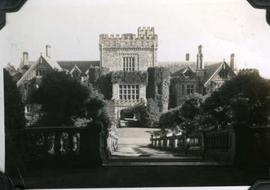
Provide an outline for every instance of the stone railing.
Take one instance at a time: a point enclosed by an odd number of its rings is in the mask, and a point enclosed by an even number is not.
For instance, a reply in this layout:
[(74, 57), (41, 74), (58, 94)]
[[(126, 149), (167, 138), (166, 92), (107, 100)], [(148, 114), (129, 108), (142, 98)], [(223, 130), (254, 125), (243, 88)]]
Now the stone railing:
[(223, 130), (219, 130), (215, 131), (207, 132), (204, 133), (204, 139), (205, 153), (204, 155), (206, 160), (214, 160), (220, 162), (228, 163), (232, 163), (234, 161), (235, 153), (235, 148), (236, 144), (235, 137), (235, 133), (233, 129), (227, 129)]
[(26, 128), (24, 132), (27, 137), (28, 143), (27, 141), (27, 145), (31, 146), (36, 146), (43, 150), (49, 154), (53, 155), (62, 154), (68, 154), (79, 153), (80, 151), (80, 139), (82, 131), (85, 131), (85, 128), (65, 127), (36, 127), (34, 128)]
[(156, 136), (152, 135), (150, 141), (151, 139), (151, 147), (162, 150), (172, 151), (184, 154), (200, 156), (206, 160), (210, 160), (219, 162), (224, 163), (232, 163), (235, 155), (235, 134), (233, 130), (229, 129), (230, 130), (223, 130), (207, 132), (200, 132), (192, 134), (187, 136), (183, 135), (168, 134), (163, 136)]
[(82, 166), (101, 165), (102, 161), (102, 156), (105, 150), (102, 150), (104, 146), (103, 139), (101, 131), (101, 127), (94, 125), (93, 126), (78, 128), (80, 127), (72, 127), (68, 126), (60, 127), (57, 126), (53, 127), (36, 127), (28, 128), (24, 129), (23, 136), (24, 140), (25, 160), (28, 163), (29, 167), (35, 166), (39, 167), (50, 166)]
[(192, 154), (201, 155), (203, 152), (203, 147), (202, 138), (203, 138), (201, 134), (191, 135), (193, 136), (186, 137), (183, 135), (167, 134), (169, 135), (163, 136), (154, 136), (152, 135), (150, 140), (151, 142), (151, 147), (158, 149), (165, 150), (167, 150), (181, 153), (186, 154)]

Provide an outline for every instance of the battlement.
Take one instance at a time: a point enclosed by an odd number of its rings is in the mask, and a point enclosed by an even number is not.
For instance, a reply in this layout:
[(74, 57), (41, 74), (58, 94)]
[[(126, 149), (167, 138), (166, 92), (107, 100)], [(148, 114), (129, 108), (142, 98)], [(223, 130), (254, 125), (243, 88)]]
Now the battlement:
[(140, 38), (144, 38), (147, 37), (145, 38), (149, 37), (147, 38), (151, 37), (150, 38), (155, 36), (155, 31), (154, 27), (138, 27), (137, 32), (138, 37)]
[(154, 27), (138, 27), (137, 32), (137, 34), (130, 33), (120, 34), (100, 34), (99, 39), (99, 43), (105, 47), (115, 48), (128, 47), (132, 48), (133, 47), (139, 47), (143, 48), (143, 47), (147, 48), (148, 47), (157, 46), (158, 37), (155, 33)]

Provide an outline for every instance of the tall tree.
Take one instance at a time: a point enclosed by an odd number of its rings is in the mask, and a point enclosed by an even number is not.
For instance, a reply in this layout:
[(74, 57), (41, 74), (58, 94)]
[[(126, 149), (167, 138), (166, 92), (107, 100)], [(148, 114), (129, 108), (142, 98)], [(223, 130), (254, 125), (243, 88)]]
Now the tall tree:
[(78, 81), (74, 79), (70, 76), (63, 72), (54, 71), (44, 76), (41, 85), (32, 93), (31, 98), (31, 102), (34, 103), (41, 104), (41, 111), (43, 115), (40, 121), (40, 125), (47, 125), (51, 126), (60, 125), (68, 125), (72, 124), (72, 117), (83, 116), (84, 112), (84, 105), (89, 95), (89, 90)]
[(241, 123), (245, 126), (264, 125), (269, 124), (270, 106), (270, 85), (269, 81), (261, 77), (256, 70), (244, 70), (239, 73), (237, 77), (225, 83), (221, 88), (205, 101), (204, 108), (205, 112), (209, 113), (214, 116), (217, 121), (221, 124), (225, 125), (231, 122)]

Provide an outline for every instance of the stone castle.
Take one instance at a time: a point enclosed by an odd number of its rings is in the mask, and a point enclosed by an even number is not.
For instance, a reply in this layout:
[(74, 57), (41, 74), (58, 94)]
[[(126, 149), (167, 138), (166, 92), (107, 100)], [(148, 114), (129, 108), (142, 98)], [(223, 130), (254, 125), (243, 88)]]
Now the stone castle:
[[(229, 63), (224, 61), (210, 62), (204, 62), (203, 57), (202, 46), (198, 46), (198, 53), (195, 61), (190, 61), (190, 55), (186, 53), (186, 57), (184, 61), (170, 62), (158, 62), (157, 58), (158, 40), (158, 36), (155, 32), (154, 27), (139, 27), (136, 34), (128, 33), (119, 35), (103, 34), (99, 35), (100, 60), (96, 61), (54, 61), (50, 54), (50, 46), (46, 46), (46, 51), (45, 55), (40, 55), (37, 61), (29, 61), (27, 53), (24, 53), (23, 59), (18, 70), (11, 67), (7, 68), (15, 79), (18, 87), (24, 95), (26, 94), (29, 85), (33, 85), (33, 79), (37, 78), (39, 79), (51, 69), (55, 68), (64, 71), (68, 74), (86, 84), (92, 83), (97, 89), (103, 89), (107, 90), (105, 97), (114, 104), (114, 109), (115, 117), (119, 119), (121, 114), (121, 110), (137, 105), (147, 105), (147, 100), (150, 98), (156, 102), (161, 113), (166, 111), (171, 108), (181, 105), (187, 98), (196, 93), (200, 94), (204, 96), (209, 94), (220, 87), (225, 81), (230, 79), (235, 76), (235, 71), (234, 54), (232, 54)], [(98, 83), (97, 80), (106, 77), (106, 83)], [(26, 105), (26, 113), (31, 112), (31, 105)]]

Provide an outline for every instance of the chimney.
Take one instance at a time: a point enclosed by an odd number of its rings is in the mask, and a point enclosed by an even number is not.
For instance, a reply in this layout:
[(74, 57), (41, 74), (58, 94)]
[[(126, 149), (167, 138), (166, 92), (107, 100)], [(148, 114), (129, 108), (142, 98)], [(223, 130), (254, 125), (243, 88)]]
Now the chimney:
[(233, 52), (230, 56), (230, 66), (233, 71), (235, 70), (235, 66), (234, 59), (235, 55)]
[(23, 65), (28, 65), (29, 61), (28, 56), (28, 52), (23, 52), (23, 62), (22, 60)]
[(189, 61), (190, 59), (190, 54), (188, 53), (186, 53), (186, 61)]
[(46, 57), (51, 58), (50, 50), (51, 46), (50, 45), (46, 45)]
[(202, 45), (199, 45), (198, 47), (197, 62), (197, 69), (204, 69), (203, 57), (202, 50)]

